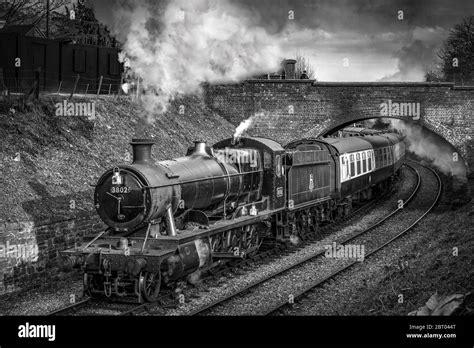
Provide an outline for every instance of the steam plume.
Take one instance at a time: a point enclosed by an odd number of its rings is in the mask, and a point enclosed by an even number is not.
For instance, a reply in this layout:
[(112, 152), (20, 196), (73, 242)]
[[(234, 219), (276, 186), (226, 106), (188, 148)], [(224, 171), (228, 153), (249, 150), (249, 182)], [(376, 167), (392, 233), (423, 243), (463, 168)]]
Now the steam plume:
[(237, 126), (235, 131), (234, 134), (234, 139), (240, 138), (244, 132), (248, 130), (252, 124), (253, 120), (253, 116), (243, 121)]
[(244, 133), (249, 131), (249, 130), (254, 128), (258, 128), (262, 126), (265, 128), (275, 128), (280, 117), (278, 114), (271, 114), (267, 111), (262, 111), (256, 113), (247, 119), (241, 122), (236, 128), (234, 135), (234, 139), (240, 138)]
[(401, 120), (395, 119), (389, 119), (393, 127), (406, 135), (408, 144), (408, 151), (412, 152), (422, 158), (426, 159), (439, 169), (440, 171), (449, 176), (453, 176), (458, 182), (463, 183), (467, 182), (466, 173), (466, 169), (460, 154), (457, 161), (454, 160), (454, 153), (456, 153), (456, 149), (440, 137), (422, 127), (422, 126)]
[(102, 8), (103, 4), (94, 4), (96, 15), (110, 26), (117, 37), (124, 42), (123, 49), (132, 70), (143, 79), (147, 92), (143, 99), (145, 107), (149, 112), (160, 113), (166, 111), (170, 101), (179, 95), (200, 93), (200, 83), (207, 82), (211, 83), (234, 82), (265, 72), (277, 70), (283, 56), (276, 37), (271, 36), (266, 30), (256, 24), (257, 20), (251, 12), (232, 4), (227, 0), (175, 0), (167, 2), (158, 2), (151, 0), (139, 0), (129, 1), (115, 0), (108, 3), (109, 13)]

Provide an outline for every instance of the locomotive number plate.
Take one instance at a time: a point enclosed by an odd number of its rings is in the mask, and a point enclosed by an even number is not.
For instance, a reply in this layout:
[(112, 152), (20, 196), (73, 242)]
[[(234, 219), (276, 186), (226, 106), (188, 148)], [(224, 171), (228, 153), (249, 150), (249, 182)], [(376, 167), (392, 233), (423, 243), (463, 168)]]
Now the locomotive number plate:
[(130, 193), (130, 187), (122, 186), (112, 186), (110, 190), (111, 193)]

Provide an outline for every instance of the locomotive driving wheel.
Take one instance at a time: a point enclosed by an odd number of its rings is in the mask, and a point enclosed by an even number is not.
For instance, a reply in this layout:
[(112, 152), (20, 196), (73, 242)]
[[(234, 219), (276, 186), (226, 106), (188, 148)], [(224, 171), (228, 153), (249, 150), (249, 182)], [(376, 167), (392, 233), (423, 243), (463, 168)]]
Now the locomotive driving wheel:
[(260, 244), (260, 236), (256, 225), (246, 225), (246, 226), (235, 228), (227, 231), (223, 233), (210, 236), (212, 252), (216, 253), (217, 252), (230, 253), (242, 255), (246, 255), (250, 249)]
[(161, 286), (161, 272), (145, 272), (141, 274), (139, 279), (140, 285), (140, 290), (142, 295), (147, 302), (152, 302), (157, 301)]
[(244, 246), (245, 250), (248, 250), (253, 247), (258, 245), (259, 243), (259, 236), (255, 225), (249, 225), (245, 227), (244, 228), (245, 232), (244, 239)]
[(91, 285), (92, 287), (91, 280), (91, 276), (86, 273), (84, 273), (83, 276), (83, 295), (86, 296), (91, 296)]

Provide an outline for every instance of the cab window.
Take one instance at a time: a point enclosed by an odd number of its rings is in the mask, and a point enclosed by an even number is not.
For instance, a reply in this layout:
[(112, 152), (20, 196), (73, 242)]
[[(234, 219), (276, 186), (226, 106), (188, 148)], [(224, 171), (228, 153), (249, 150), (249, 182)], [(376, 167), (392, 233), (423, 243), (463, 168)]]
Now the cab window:
[(271, 167), (271, 154), (269, 152), (265, 151), (264, 152), (264, 169), (270, 169)]
[(282, 172), (281, 157), (280, 155), (276, 155), (275, 160), (275, 170), (277, 177), (281, 177)]

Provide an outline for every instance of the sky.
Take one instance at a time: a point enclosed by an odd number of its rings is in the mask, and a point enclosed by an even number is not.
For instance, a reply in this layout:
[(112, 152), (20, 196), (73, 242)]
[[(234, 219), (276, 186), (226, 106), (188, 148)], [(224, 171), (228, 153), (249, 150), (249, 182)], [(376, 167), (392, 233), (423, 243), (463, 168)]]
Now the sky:
[[(274, 68), (274, 60), (269, 54), (278, 55), (277, 59), (292, 58), (298, 53), (306, 57), (313, 66), (319, 81), (423, 81), (426, 72), (436, 67), (438, 53), (452, 26), (462, 22), (463, 18), (474, 14), (474, 0), (468, 0), (169, 0), (165, 1), (147, 0), (97, 0), (92, 2), (98, 18), (110, 26), (119, 39), (126, 42), (126, 52), (133, 56), (132, 63), (141, 68), (151, 63), (140, 58), (145, 50), (151, 50), (154, 57), (158, 59), (155, 51), (163, 47), (168, 50), (164, 61), (172, 62), (179, 73), (190, 75), (189, 68), (201, 69), (192, 63), (199, 60), (203, 71), (199, 78), (209, 82), (242, 78), (240, 72), (232, 71), (225, 63), (234, 60), (257, 66), (260, 70)], [(183, 9), (185, 15), (184, 30), (176, 26), (175, 16)], [(205, 62), (199, 55), (212, 55), (212, 59)], [(151, 68), (143, 69), (150, 77)], [(153, 81), (162, 87), (164, 81)], [(181, 85), (174, 90), (186, 90)], [(143, 46), (137, 49), (138, 42)]]
[[(474, 15), (474, 1), (470, 0), (312, 0), (258, 0), (239, 0), (240, 4), (258, 14), (260, 24), (272, 32), (281, 34), (284, 38), (287, 52), (299, 52), (305, 55), (315, 67), (318, 80), (323, 81), (422, 81), (425, 72), (437, 64), (436, 58), (440, 48), (449, 35), (450, 28), (469, 15)], [(289, 10), (294, 12), (294, 20), (288, 18)], [(400, 11), (403, 11), (403, 19), (399, 19)]]

